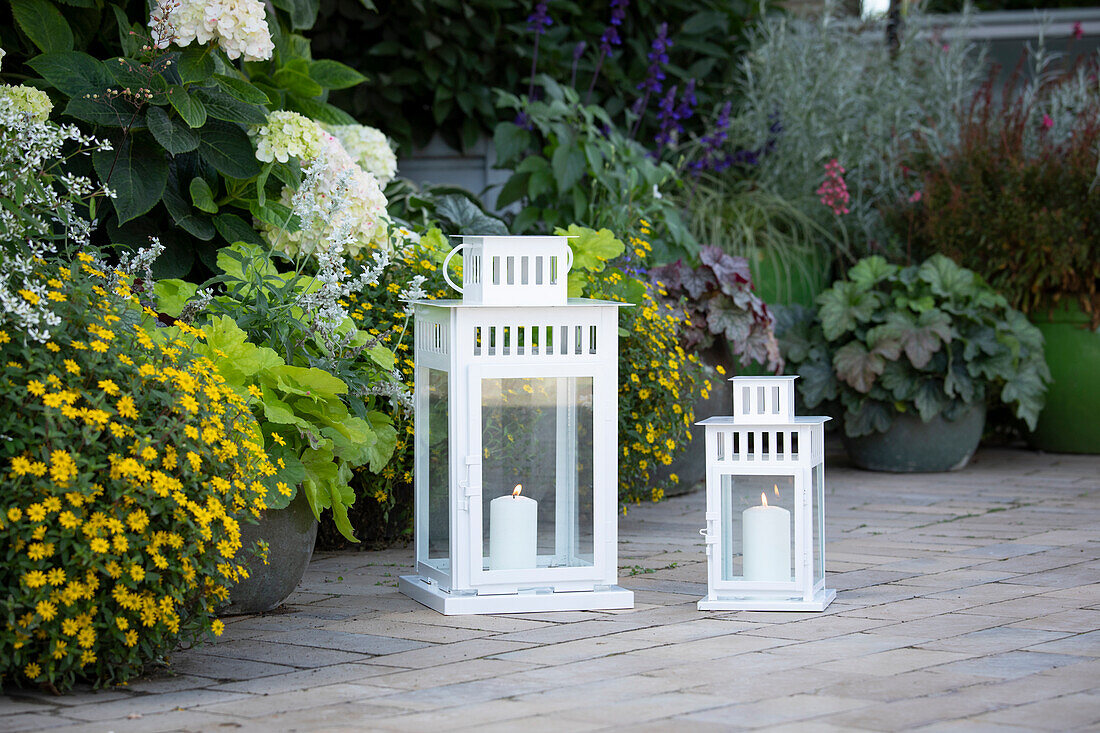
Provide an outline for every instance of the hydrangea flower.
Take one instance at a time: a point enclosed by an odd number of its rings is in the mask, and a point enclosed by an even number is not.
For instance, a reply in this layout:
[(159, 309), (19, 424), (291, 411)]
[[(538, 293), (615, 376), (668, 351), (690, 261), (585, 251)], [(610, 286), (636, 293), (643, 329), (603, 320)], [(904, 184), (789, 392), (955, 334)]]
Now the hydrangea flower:
[(254, 138), (256, 145), (256, 158), (263, 162), (271, 162), (275, 160), (285, 164), (291, 156), (304, 161), (312, 160), (322, 153), (324, 133), (316, 122), (298, 113), (284, 110), (270, 112), (265, 123), (249, 129), (249, 135)]
[(159, 48), (165, 48), (171, 43), (184, 47), (195, 41), (201, 45), (215, 40), (231, 60), (243, 56), (246, 61), (270, 60), (274, 48), (262, 0), (159, 0), (148, 25), (154, 30), (154, 43)]
[(301, 222), (300, 228), (293, 232), (259, 223), (265, 237), (273, 247), (292, 257), (328, 252), (335, 248), (347, 255), (354, 256), (367, 249), (387, 248), (389, 241), (388, 231), (389, 223), (386, 211), (387, 201), (376, 179), (354, 162), (334, 136), (324, 133), (322, 151), (318, 158), (324, 165), (313, 165), (298, 191), (284, 186), (279, 202), (295, 211)]
[(23, 85), (7, 86), (0, 87), (0, 95), (11, 101), (11, 108), (14, 112), (29, 114), (35, 121), (42, 122), (47, 120), (53, 108), (53, 105), (48, 95), (40, 89)]
[(373, 176), (380, 186), (384, 186), (395, 177), (397, 169), (397, 160), (385, 134), (374, 128), (362, 125), (328, 125), (322, 124), (321, 127), (336, 138), (351, 158), (365, 171)]

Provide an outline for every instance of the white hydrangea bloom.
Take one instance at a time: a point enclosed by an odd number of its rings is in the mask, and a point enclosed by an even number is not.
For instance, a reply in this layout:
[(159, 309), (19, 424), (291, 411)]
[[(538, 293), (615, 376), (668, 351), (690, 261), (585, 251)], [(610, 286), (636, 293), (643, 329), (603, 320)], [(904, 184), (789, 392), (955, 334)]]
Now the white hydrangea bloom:
[(0, 48), (0, 68), (2, 68), (2, 61), (7, 52)]
[(7, 86), (0, 87), (0, 95), (10, 100), (14, 111), (27, 114), (37, 121), (42, 122), (48, 119), (53, 107), (51, 100), (45, 92), (36, 88), (23, 85)]
[(372, 127), (360, 125), (322, 125), (323, 128), (337, 138), (348, 153), (363, 169), (375, 177), (380, 186), (384, 186), (395, 177), (397, 169), (397, 160), (385, 134)]
[(201, 45), (215, 40), (231, 60), (243, 56), (246, 61), (270, 60), (274, 47), (266, 20), (263, 0), (159, 0), (148, 25), (155, 31), (154, 44), (164, 49), (170, 42), (182, 47), (195, 41)]
[(354, 162), (335, 137), (325, 132), (321, 156), (324, 166), (312, 165), (299, 191), (284, 186), (280, 199), (282, 204), (291, 208), (301, 219), (301, 229), (291, 232), (257, 222), (271, 246), (293, 257), (303, 254), (313, 255), (334, 250), (348, 256), (355, 256), (368, 249), (386, 249), (389, 244), (389, 221), (386, 211), (387, 201), (376, 179)]
[(249, 135), (253, 137), (256, 145), (256, 158), (263, 162), (271, 162), (275, 160), (285, 164), (291, 156), (303, 161), (310, 161), (322, 153), (324, 132), (317, 123), (302, 115), (292, 111), (278, 110), (269, 113), (266, 123), (254, 127), (249, 130)]

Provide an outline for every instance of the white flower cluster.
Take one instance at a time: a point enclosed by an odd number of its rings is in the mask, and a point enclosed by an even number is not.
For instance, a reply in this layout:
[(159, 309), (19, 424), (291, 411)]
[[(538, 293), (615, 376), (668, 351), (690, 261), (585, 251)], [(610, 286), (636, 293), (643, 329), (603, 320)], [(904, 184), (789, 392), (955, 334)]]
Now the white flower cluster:
[(0, 244), (3, 248), (0, 270), (0, 323), (11, 324), (28, 339), (42, 341), (49, 339), (49, 329), (58, 324), (57, 315), (50, 309), (44, 286), (29, 277), (36, 259), (56, 253), (56, 242), (65, 242), (69, 247), (80, 248), (89, 245), (92, 225), (77, 213), (76, 204), (80, 199), (109, 192), (96, 186), (87, 177), (57, 173), (54, 169), (65, 154), (88, 154), (93, 148), (111, 150), (108, 144), (82, 134), (75, 125), (60, 126), (47, 120), (49, 112), (37, 95), (17, 91), (26, 88), (0, 86), (0, 199), (22, 191), (19, 207), (0, 205)]
[(323, 132), (316, 122), (293, 111), (278, 110), (269, 113), (265, 123), (251, 128), (249, 134), (256, 143), (256, 158), (264, 163), (276, 160), (281, 163), (286, 163), (291, 156), (304, 161), (314, 160), (323, 151)]
[(157, 6), (152, 12), (149, 25), (153, 32), (154, 44), (159, 48), (165, 48), (171, 43), (184, 47), (195, 41), (201, 45), (215, 40), (231, 60), (243, 56), (246, 61), (258, 61), (271, 59), (274, 46), (265, 16), (264, 3), (260, 0), (158, 0)]
[(374, 176), (380, 186), (384, 186), (395, 177), (397, 170), (397, 160), (385, 134), (374, 128), (362, 125), (322, 125), (323, 128), (338, 139), (343, 147), (354, 161), (367, 172)]
[(17, 112), (29, 115), (37, 122), (43, 122), (47, 120), (54, 106), (46, 92), (36, 88), (23, 85), (16, 86), (0, 86), (0, 95), (11, 101), (13, 107)]
[(333, 250), (353, 257), (368, 249), (387, 249), (389, 244), (389, 221), (386, 210), (387, 201), (376, 179), (353, 161), (335, 137), (323, 132), (322, 152), (309, 167), (310, 172), (297, 192), (287, 186), (283, 188), (280, 201), (284, 206), (290, 206), (299, 219), (301, 228), (293, 232), (260, 223), (260, 228), (271, 245), (290, 256), (309, 255), (319, 256), (322, 252)]

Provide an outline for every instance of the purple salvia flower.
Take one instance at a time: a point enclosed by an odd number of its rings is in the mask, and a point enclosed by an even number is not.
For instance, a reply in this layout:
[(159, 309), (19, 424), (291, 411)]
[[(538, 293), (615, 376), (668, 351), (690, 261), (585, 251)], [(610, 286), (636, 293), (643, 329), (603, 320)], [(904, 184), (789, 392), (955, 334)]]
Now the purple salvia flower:
[(551, 26), (553, 22), (549, 15), (547, 2), (540, 2), (536, 5), (535, 10), (527, 19), (527, 29), (536, 34), (536, 36), (544, 34), (547, 28)]
[(683, 129), (676, 119), (675, 97), (678, 87), (672, 86), (661, 100), (659, 104), (657, 117), (661, 127), (654, 139), (659, 148), (650, 155), (657, 157), (664, 146), (673, 142), (676, 132)]
[(626, 10), (629, 5), (629, 0), (611, 0), (611, 7), (612, 11), (609, 25), (605, 29), (600, 39), (600, 49), (604, 57), (611, 58), (613, 53), (612, 46), (619, 46), (622, 42), (618, 32), (618, 26), (621, 26), (626, 14)]
[(645, 80), (636, 87), (640, 90), (644, 90), (644, 94), (632, 107), (632, 111), (638, 116), (629, 136), (634, 138), (641, 124), (641, 117), (648, 104), (651, 94), (660, 94), (663, 90), (663, 81), (666, 77), (661, 67), (669, 62), (667, 51), (673, 44), (668, 38), (668, 23), (662, 23), (658, 29), (658, 35), (651, 45), (651, 51), (647, 54), (647, 58), (650, 62)]
[[(694, 108), (697, 104), (697, 99), (695, 93), (695, 80), (691, 79), (688, 83), (678, 105), (675, 110), (674, 117), (678, 122), (689, 118), (693, 116)], [(682, 133), (682, 124), (679, 128)]]

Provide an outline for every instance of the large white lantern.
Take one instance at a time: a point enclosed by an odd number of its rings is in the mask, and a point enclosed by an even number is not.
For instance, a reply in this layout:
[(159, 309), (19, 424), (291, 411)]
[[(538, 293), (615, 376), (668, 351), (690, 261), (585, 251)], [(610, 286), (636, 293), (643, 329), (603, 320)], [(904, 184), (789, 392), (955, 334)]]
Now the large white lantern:
[(708, 596), (698, 602), (699, 610), (822, 611), (835, 597), (835, 590), (825, 589), (824, 566), (824, 424), (828, 417), (799, 417), (794, 415), (794, 376), (778, 377), (733, 377), (734, 415), (704, 419), (706, 447), (706, 528), (700, 532), (705, 536), (708, 567)]
[(462, 286), (446, 281), (463, 295), (461, 300), (418, 301), (415, 305), (415, 527), (417, 574), (400, 577), (401, 592), (444, 614), (462, 614), (632, 608), (633, 593), (617, 586), (617, 375), (618, 303), (567, 297), (567, 273), (573, 260), (566, 236), (468, 236), (447, 257), (444, 274), (452, 256), (463, 249)]

